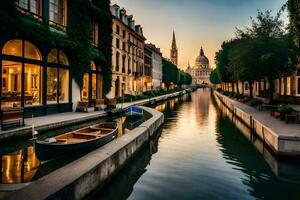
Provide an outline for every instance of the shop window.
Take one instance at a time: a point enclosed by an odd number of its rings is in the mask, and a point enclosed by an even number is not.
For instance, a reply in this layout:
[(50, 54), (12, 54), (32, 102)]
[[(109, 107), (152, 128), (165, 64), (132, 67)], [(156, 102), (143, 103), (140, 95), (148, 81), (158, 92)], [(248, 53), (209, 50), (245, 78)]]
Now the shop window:
[(97, 74), (93, 73), (92, 76), (92, 99), (96, 99), (97, 97)]
[(49, 53), (47, 58), (47, 62), (50, 63), (58, 63), (58, 49), (52, 49)]
[(68, 65), (69, 65), (69, 62), (67, 57), (63, 51), (59, 51), (59, 64)]
[[(40, 105), (42, 102), (42, 89), (41, 85), (42, 81), (42, 70), (40, 65), (33, 64), (31, 60), (35, 60), (34, 64), (35, 63), (42, 60), (40, 52), (31, 42), (15, 39), (7, 42), (3, 47), (2, 52), (4, 59), (2, 62), (2, 94), (1, 107), (14, 107), (25, 106)], [(20, 58), (27, 58), (17, 62), (5, 60), (6, 55), (12, 56), (13, 60), (20, 60)], [(24, 65), (24, 71), (22, 70)], [(24, 88), (24, 91), (21, 90)]]
[(57, 98), (58, 80), (58, 72), (57, 68), (51, 67), (47, 67), (47, 104), (56, 104), (57, 102)]
[(40, 100), (42, 100), (41, 96), (42, 96), (41, 84), (42, 80), (41, 70), (41, 66), (37, 65), (29, 64), (25, 64), (25, 82), (24, 80), (25, 88), (24, 86), (25, 91), (24, 96), (25, 106), (35, 105), (39, 105), (43, 102)]
[(66, 0), (49, 0), (49, 18), (50, 22), (56, 25), (62, 26), (66, 26)]
[(83, 82), (82, 95), (82, 100), (84, 101), (88, 101), (89, 97), (89, 74), (87, 73), (85, 73), (83, 78)]
[(22, 57), (22, 40), (11, 40), (7, 42), (4, 46), (2, 52), (2, 54), (9, 55), (13, 56)]
[(2, 61), (2, 89), (1, 104), (2, 108), (9, 107), (19, 107), (21, 106), (22, 92), (22, 63), (19, 62), (5, 61), (6, 60)]
[(65, 103), (69, 101), (69, 70), (65, 67), (68, 67), (69, 63), (69, 62), (64, 52), (58, 49), (52, 49), (49, 53), (47, 59), (48, 64), (50, 65), (51, 63), (63, 65), (62, 66), (56, 67), (51, 67), (51, 66), (47, 68), (47, 102), (48, 104), (61, 103)]
[(281, 95), (284, 95), (285, 89), (284, 78), (281, 78)]
[(69, 101), (69, 70), (65, 69), (59, 69), (59, 103), (65, 103)]
[(39, 51), (32, 43), (26, 41), (24, 42), (25, 48), (24, 57), (29, 59), (40, 60), (41, 60), (41, 55)]

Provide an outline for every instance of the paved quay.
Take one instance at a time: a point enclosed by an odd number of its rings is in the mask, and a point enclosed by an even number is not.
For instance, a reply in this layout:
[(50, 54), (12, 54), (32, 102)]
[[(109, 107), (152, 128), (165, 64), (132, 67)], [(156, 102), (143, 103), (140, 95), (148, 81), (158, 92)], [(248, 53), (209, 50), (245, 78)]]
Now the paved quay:
[(164, 123), (164, 116), (162, 113), (150, 108), (142, 107), (146, 112), (150, 113), (152, 117), (133, 130), (126, 134), (76, 160), (29, 184), (17, 191), (10, 193), (3, 197), (3, 199), (10, 200), (22, 199), (22, 200), (63, 199), (82, 199), (98, 188), (102, 186), (114, 176), (135, 154), (140, 148), (148, 143), (153, 135), (157, 134), (157, 132)]
[[(37, 117), (34, 120), (35, 129), (40, 132), (45, 130), (61, 128), (90, 121), (98, 119), (107, 116), (107, 113), (104, 111), (93, 111), (91, 112), (69, 112)], [(5, 142), (30, 136), (32, 132), (32, 119), (28, 117), (25, 121), (25, 126), (0, 132), (0, 142)], [(144, 105), (154, 100), (159, 101), (164, 100), (171, 97), (175, 97), (181, 95), (185, 91), (181, 91), (173, 93), (164, 95), (147, 99), (126, 103), (121, 103), (117, 105), (117, 108), (125, 109), (131, 106), (138, 106)]]
[(285, 122), (270, 116), (270, 112), (266, 111), (259, 111), (259, 110), (239, 102), (219, 93), (215, 91), (215, 95), (239, 118), (250, 128), (254, 130), (257, 134), (276, 154), (281, 155), (300, 155), (300, 124), (291, 123), (287, 124)]

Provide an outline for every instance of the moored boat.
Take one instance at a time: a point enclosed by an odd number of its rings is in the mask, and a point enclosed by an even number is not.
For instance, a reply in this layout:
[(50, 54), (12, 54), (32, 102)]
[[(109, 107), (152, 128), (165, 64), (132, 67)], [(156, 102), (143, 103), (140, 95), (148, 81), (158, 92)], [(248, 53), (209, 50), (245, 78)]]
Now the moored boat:
[(130, 117), (130, 116), (141, 117), (144, 115), (143, 110), (143, 109), (138, 107), (132, 106), (128, 108), (124, 111), (125, 115), (125, 116)]
[(113, 140), (116, 136), (118, 132), (118, 128), (117, 123), (102, 123), (97, 125), (91, 126), (77, 130), (54, 137), (43, 140), (37, 140), (35, 143), (35, 147), (38, 160), (48, 160), (77, 153), (83, 153), (97, 148), (104, 145), (109, 142)]

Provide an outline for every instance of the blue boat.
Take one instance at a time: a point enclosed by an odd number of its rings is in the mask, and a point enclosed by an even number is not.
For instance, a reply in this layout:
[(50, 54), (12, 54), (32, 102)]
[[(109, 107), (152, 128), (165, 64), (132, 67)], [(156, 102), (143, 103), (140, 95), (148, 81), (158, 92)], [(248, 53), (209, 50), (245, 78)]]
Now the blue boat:
[(125, 116), (130, 117), (143, 117), (143, 109), (141, 108), (132, 106), (132, 107), (127, 108), (124, 112), (125, 114)]

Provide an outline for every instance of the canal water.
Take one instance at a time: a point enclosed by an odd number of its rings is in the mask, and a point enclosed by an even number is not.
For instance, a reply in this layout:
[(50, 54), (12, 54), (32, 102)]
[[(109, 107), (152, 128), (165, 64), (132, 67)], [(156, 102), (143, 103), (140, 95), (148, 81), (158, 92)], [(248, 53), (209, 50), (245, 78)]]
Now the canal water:
[(249, 130), (240, 122), (232, 117), (227, 109), (216, 99), (212, 98), (209, 89), (200, 89), (194, 93), (181, 99), (174, 99), (157, 106), (156, 109), (165, 113), (165, 123), (160, 133), (144, 148), (134, 157), (126, 167), (119, 172), (112, 182), (89, 197), (89, 199), (144, 199), (223, 199), (285, 199), (289, 200), (300, 199), (300, 164), (297, 158), (277, 159), (266, 146), (250, 134)]

